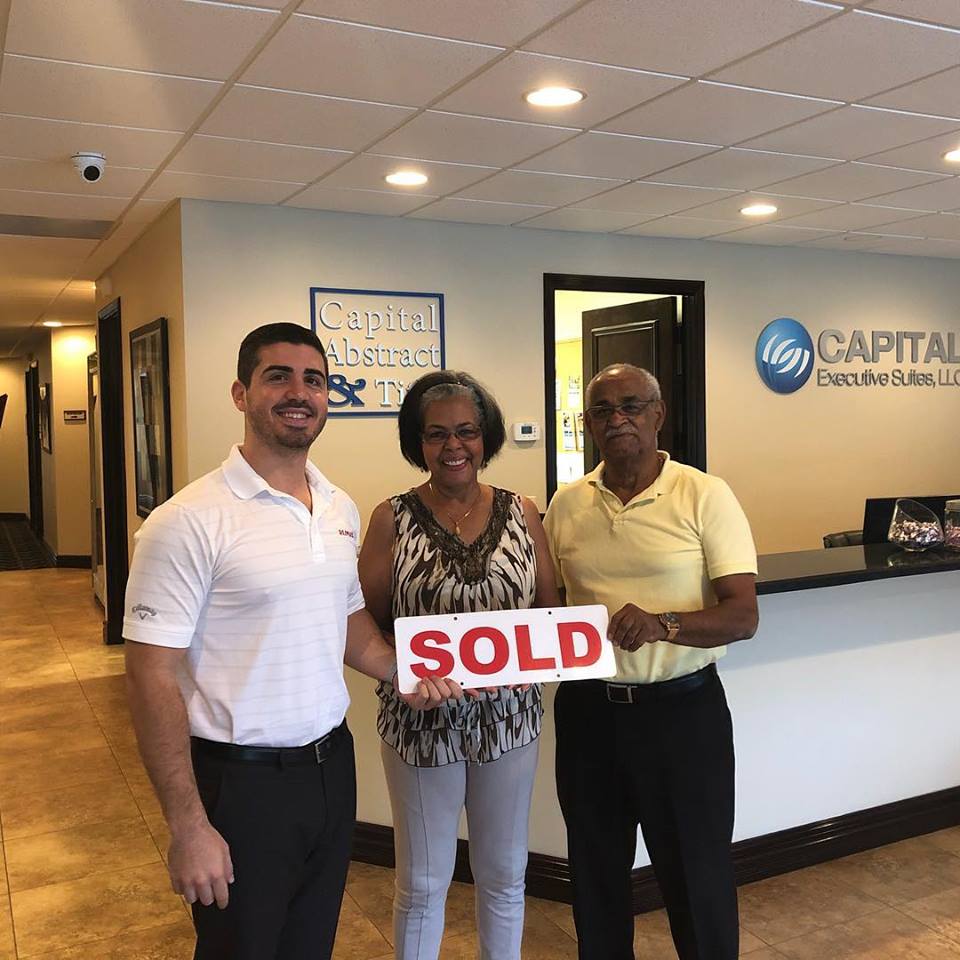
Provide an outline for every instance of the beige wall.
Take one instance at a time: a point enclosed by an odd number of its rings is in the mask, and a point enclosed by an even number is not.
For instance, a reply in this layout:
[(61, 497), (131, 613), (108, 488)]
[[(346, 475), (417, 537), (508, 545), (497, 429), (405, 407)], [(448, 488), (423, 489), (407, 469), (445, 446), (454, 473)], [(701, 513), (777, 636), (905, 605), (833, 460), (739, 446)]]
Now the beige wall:
[(0, 513), (18, 513), (27, 514), (29, 506), (27, 450), (25, 428), (25, 386), (24, 375), (27, 364), (23, 358), (0, 360), (0, 395), (8, 395), (2, 426), (0, 426)]
[(128, 540), (132, 551), (133, 535), (143, 521), (136, 513), (135, 480), (133, 461), (133, 422), (129, 343), (130, 331), (166, 316), (170, 358), (173, 488), (178, 489), (194, 476), (187, 473), (186, 442), (188, 431), (186, 413), (182, 275), (181, 260), (180, 209), (175, 203), (97, 281), (96, 305), (98, 310), (120, 297), (123, 363), (124, 439), (125, 448)]

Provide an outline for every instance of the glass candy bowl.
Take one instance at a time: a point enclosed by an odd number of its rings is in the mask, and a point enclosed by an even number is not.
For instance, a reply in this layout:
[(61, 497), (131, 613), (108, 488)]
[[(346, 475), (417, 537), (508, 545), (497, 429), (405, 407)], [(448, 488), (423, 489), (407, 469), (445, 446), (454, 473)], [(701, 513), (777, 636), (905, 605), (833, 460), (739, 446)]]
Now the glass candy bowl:
[(888, 534), (889, 541), (907, 551), (918, 552), (944, 545), (944, 533), (938, 518), (931, 510), (916, 501), (904, 498), (896, 501), (894, 512)]

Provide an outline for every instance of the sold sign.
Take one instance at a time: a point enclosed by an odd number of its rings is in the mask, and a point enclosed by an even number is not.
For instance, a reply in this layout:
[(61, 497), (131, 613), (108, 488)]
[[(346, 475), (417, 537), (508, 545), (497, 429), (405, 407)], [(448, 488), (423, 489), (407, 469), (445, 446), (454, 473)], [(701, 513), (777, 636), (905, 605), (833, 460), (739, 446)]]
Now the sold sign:
[(451, 678), (465, 688), (614, 676), (616, 669), (613, 645), (606, 639), (608, 616), (606, 607), (599, 605), (470, 613), (396, 619), (394, 629), (398, 665), (397, 684), (401, 693), (413, 693), (420, 679), (429, 675)]

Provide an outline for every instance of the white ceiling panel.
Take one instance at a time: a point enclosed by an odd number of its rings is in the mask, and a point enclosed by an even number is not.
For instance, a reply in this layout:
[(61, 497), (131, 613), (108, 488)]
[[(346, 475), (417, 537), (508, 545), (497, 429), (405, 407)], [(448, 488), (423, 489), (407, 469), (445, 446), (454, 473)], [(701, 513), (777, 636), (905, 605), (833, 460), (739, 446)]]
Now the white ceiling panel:
[(562, 175), (511, 170), (502, 172), (461, 192), (460, 196), (469, 199), (523, 203), (530, 203), (559, 206), (581, 200), (622, 184), (619, 180), (585, 178)]
[(832, 235), (830, 231), (777, 225), (778, 224), (761, 224), (759, 225), (713, 237), (715, 241), (772, 245), (795, 245)]
[(13, 159), (0, 156), (0, 184), (7, 189), (51, 192), (63, 194), (72, 193), (87, 196), (132, 197), (145, 183), (150, 174), (151, 170), (115, 167), (109, 164), (100, 181), (93, 183), (84, 182), (69, 159), (52, 162), (40, 160)]
[(867, 0), (863, 5), (864, 9), (868, 9), (903, 17), (920, 19), (947, 26), (960, 27), (960, 7), (955, 0)]
[[(379, 191), (401, 196), (439, 196), (455, 192), (493, 173), (498, 168), (473, 165), (444, 163), (407, 158), (364, 154), (354, 158), (323, 180), (323, 187), (358, 189)], [(428, 177), (428, 182), (419, 187), (399, 188), (387, 185), (384, 178), (389, 174), (400, 170), (409, 170), (422, 173)]]
[(574, 5), (574, 0), (485, 0), (481, 3), (453, 3), (448, 0), (422, 0), (400, 3), (395, 0), (303, 0), (299, 8), (301, 12), (443, 37), (508, 46), (512, 46)]
[(279, 180), (309, 182), (317, 178), (350, 156), (350, 152), (198, 135), (194, 135), (176, 155), (167, 168), (174, 171), (264, 180)]
[(938, 239), (947, 239), (960, 242), (960, 216), (948, 214), (934, 214), (912, 220), (897, 223), (890, 230), (884, 232)]
[(241, 78), (245, 83), (364, 100), (423, 106), (502, 52), (500, 48), (421, 36), (376, 28), (294, 15), (289, 19)]
[(117, 198), (101, 196), (64, 194), (49, 192), (36, 192), (7, 189), (0, 189), (0, 214), (57, 218), (64, 219), (114, 220), (129, 202), (127, 198)]
[[(440, 102), (437, 108), (464, 113), (586, 128), (594, 125), (671, 89), (684, 81), (649, 73), (516, 51)], [(548, 86), (565, 86), (582, 91), (587, 95), (581, 102), (568, 107), (553, 109), (533, 107), (523, 98), (525, 93)]]
[(277, 13), (245, 7), (163, 0), (13, 0), (6, 40), (7, 52), (50, 58), (193, 77), (226, 79), (276, 20)]
[(811, 213), (798, 216), (790, 219), (787, 224), (830, 230), (857, 231), (874, 228), (901, 220), (911, 219), (916, 216), (915, 211), (852, 203), (844, 203)]
[(956, 121), (910, 115), (857, 106), (847, 106), (831, 112), (800, 122), (785, 129), (758, 137), (746, 142), (742, 146), (788, 153), (835, 157), (839, 159), (853, 160), (951, 131), (960, 129)]
[(830, 207), (832, 203), (826, 200), (778, 196), (770, 193), (751, 192), (722, 199), (697, 207), (690, 214), (698, 218), (717, 219), (739, 222), (745, 226), (753, 223), (756, 219), (743, 216), (739, 211), (744, 207), (758, 203), (771, 203), (778, 208), (776, 213), (762, 218), (764, 223), (771, 223), (790, 217)]
[(398, 216), (409, 212), (424, 204), (428, 198), (422, 195), (407, 195), (370, 190), (342, 189), (331, 188), (323, 184), (311, 187), (292, 198), (286, 205), (294, 207), (375, 215)]
[(949, 163), (943, 158), (946, 152), (960, 148), (960, 130), (906, 146), (878, 153), (865, 158), (870, 162), (950, 174), (956, 172), (958, 168), (957, 163)]
[(571, 136), (576, 131), (564, 128), (464, 116), (450, 113), (429, 111), (418, 116), (402, 128), (376, 144), (376, 153), (423, 158), (449, 162), (499, 166), (509, 166), (531, 155), (544, 150)]
[(787, 0), (600, 0), (594, 0), (542, 34), (526, 46), (535, 51), (599, 62), (690, 76), (698, 76), (837, 13), (828, 7)]
[(871, 234), (851, 232), (833, 234), (804, 244), (805, 247), (838, 250), (849, 252), (868, 252), (882, 244), (888, 238)]
[(922, 173), (890, 167), (853, 162), (834, 166), (828, 169), (779, 182), (774, 185), (777, 193), (784, 195), (815, 197), (846, 201), (858, 201), (896, 190), (901, 190), (935, 181), (937, 176), (931, 173)]
[(440, 199), (409, 216), (419, 219), (439, 220), (489, 224), (509, 225), (533, 216), (539, 211), (549, 209), (542, 206), (478, 201), (454, 198)]
[(600, 129), (650, 137), (684, 140), (694, 136), (699, 140), (726, 145), (731, 145), (766, 132), (835, 108), (835, 103), (737, 88), (706, 82), (697, 82), (671, 92), (604, 125)]
[(591, 210), (571, 207), (549, 212), (521, 224), (524, 227), (543, 229), (586, 232), (611, 233), (633, 225), (637, 220), (637, 214), (604, 210)]
[(960, 35), (852, 11), (716, 73), (712, 79), (787, 92), (852, 101), (861, 99), (954, 65), (960, 60)]
[[(951, 117), (960, 117), (960, 67), (955, 67), (929, 77), (903, 86), (869, 100), (870, 104), (892, 108)], [(960, 11), (960, 2), (956, 6)]]
[(648, 219), (678, 212), (731, 196), (733, 191), (708, 189), (689, 186), (678, 186), (646, 182), (629, 184), (577, 204), (578, 208), (623, 212), (628, 212), (636, 217), (630, 225), (638, 222), (640, 218)]
[(297, 183), (244, 179), (165, 171), (150, 186), (144, 197), (156, 200), (169, 200), (181, 197), (186, 198), (270, 204), (279, 202), (289, 196), (303, 184)]
[(175, 132), (118, 127), (15, 116), (0, 116), (0, 151), (3, 155), (49, 161), (67, 161), (75, 153), (82, 151), (101, 152), (107, 157), (108, 170), (115, 166), (154, 168), (166, 157), (182, 136)]
[(209, 104), (220, 87), (218, 82), (165, 76), (44, 60), (34, 60), (8, 54), (4, 56), (2, 77), (0, 81), (0, 113), (80, 121), (88, 123), (143, 127), (179, 131), (186, 130)]
[(960, 209), (960, 177), (953, 177), (929, 184), (886, 194), (871, 199), (877, 204), (929, 211), (952, 211)]
[(696, 143), (684, 143), (626, 136), (618, 134), (588, 132), (521, 164), (521, 168), (545, 172), (624, 179), (636, 179), (676, 165), (716, 150), (715, 146)]
[(678, 184), (687, 184), (739, 190), (760, 188), (779, 180), (832, 166), (836, 161), (820, 158), (806, 157), (760, 151), (732, 148), (720, 151), (652, 176), (648, 179)]
[(739, 223), (679, 216), (668, 216), (632, 227), (622, 231), (623, 234), (654, 237), (701, 239), (741, 227)]
[(232, 88), (202, 126), (200, 132), (211, 135), (332, 149), (357, 150), (376, 139), (411, 115), (415, 110), (409, 108), (263, 89), (239, 85)]

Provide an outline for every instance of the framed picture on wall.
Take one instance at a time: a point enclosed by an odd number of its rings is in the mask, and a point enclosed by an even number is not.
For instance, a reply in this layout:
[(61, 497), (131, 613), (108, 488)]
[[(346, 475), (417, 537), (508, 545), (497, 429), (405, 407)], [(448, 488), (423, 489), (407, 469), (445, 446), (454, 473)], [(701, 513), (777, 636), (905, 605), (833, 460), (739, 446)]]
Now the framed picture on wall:
[(52, 388), (50, 383), (39, 384), (39, 427), (41, 449), (52, 454), (51, 406), (52, 400)]
[(168, 346), (166, 318), (162, 317), (155, 321), (132, 331), (130, 335), (131, 382), (133, 395), (134, 457), (136, 505), (138, 516), (147, 517), (155, 507), (169, 498), (172, 492), (172, 469)]

